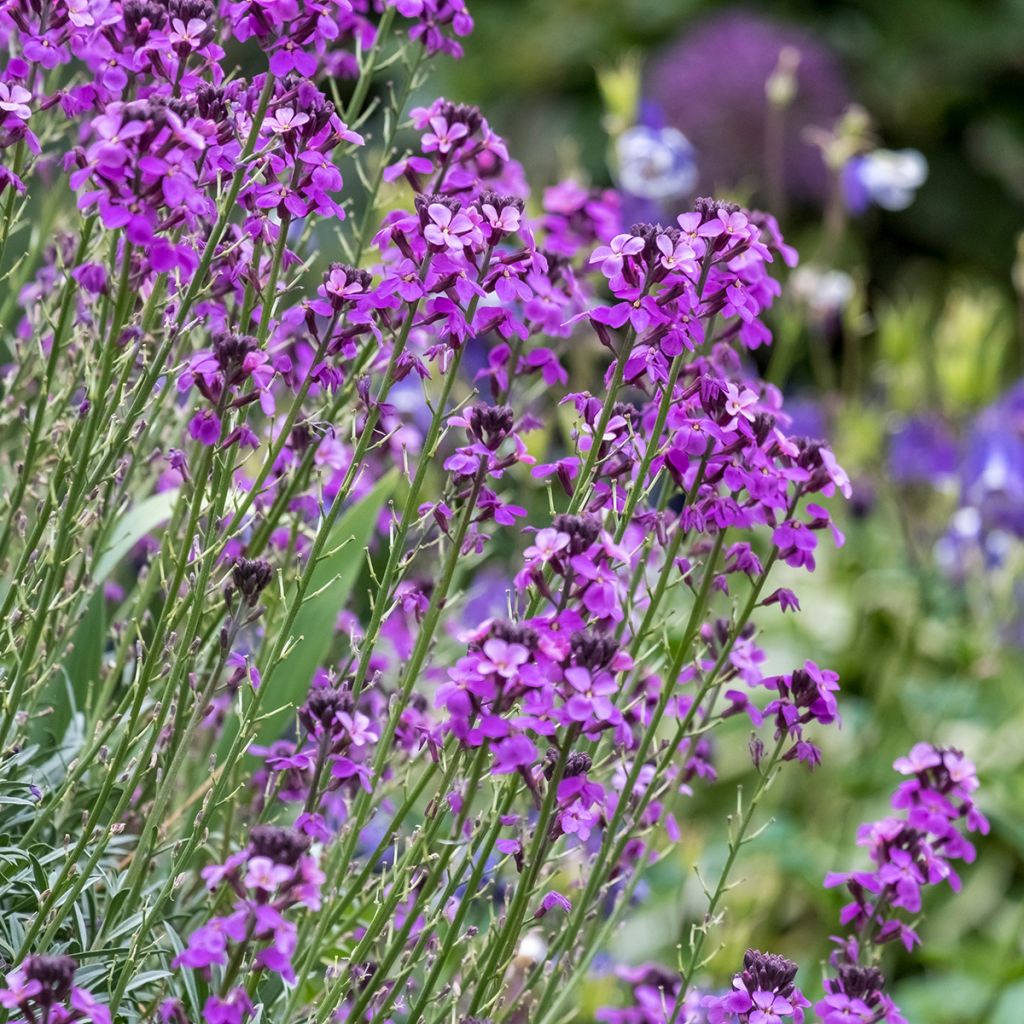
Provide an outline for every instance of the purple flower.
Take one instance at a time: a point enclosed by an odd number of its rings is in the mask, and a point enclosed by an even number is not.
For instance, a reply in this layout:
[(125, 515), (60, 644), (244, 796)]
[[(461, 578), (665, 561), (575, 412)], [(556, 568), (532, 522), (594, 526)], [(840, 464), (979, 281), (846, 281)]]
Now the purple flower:
[(826, 194), (828, 175), (818, 148), (806, 139), (807, 129), (832, 125), (848, 104), (849, 96), (837, 58), (812, 32), (748, 12), (727, 11), (712, 15), (683, 34), (654, 61), (646, 82), (645, 95), (662, 110), (667, 123), (683, 133), (696, 150), (699, 175), (703, 187), (735, 187), (763, 167), (766, 125), (769, 115), (766, 84), (778, 65), (783, 50), (793, 51), (800, 56), (794, 72), (796, 91), (783, 116), (783, 187), (795, 200), (819, 200)]
[[(832, 959), (835, 967), (856, 966), (860, 948), (899, 939), (909, 951), (920, 939), (895, 910), (916, 914), (921, 909), (923, 888), (946, 880), (956, 890), (960, 881), (953, 867), (953, 860), (973, 861), (974, 849), (962, 832), (987, 832), (989, 824), (970, 796), (978, 784), (973, 765), (958, 751), (921, 743), (916, 745), (908, 756), (896, 760), (895, 769), (910, 777), (900, 785), (892, 799), (893, 810), (903, 813), (865, 825), (858, 831), (858, 842), (867, 848), (874, 866), (870, 871), (830, 874), (825, 881), (827, 888), (844, 884), (853, 900), (840, 913), (843, 924), (853, 926), (854, 940), (841, 946)], [(828, 991), (835, 996), (841, 993), (865, 1000), (864, 994), (849, 991), (839, 983)]]
[(743, 971), (733, 977), (733, 991), (725, 996), (705, 998), (704, 1003), (708, 1010), (710, 1024), (723, 1024), (731, 1020), (744, 1024), (782, 1024), (783, 1018), (792, 1018), (795, 1024), (802, 1024), (804, 1017), (803, 1009), (811, 1004), (794, 984), (798, 965), (781, 956), (750, 949), (744, 954)]
[(540, 906), (534, 914), (534, 919), (539, 919), (543, 917), (553, 908), (557, 908), (565, 912), (571, 911), (572, 905), (569, 899), (560, 893), (553, 891), (549, 891), (543, 896)]
[[(111, 1016), (107, 1007), (99, 1002), (87, 991), (72, 985), (78, 964), (71, 956), (37, 954), (27, 957), (20, 966), (6, 976), (6, 988), (0, 991), (0, 1004), (8, 1009), (17, 1009), (29, 1021), (40, 1019), (65, 1020), (84, 1019), (96, 1024), (111, 1024)], [(72, 1012), (64, 1009), (68, 1003)]]

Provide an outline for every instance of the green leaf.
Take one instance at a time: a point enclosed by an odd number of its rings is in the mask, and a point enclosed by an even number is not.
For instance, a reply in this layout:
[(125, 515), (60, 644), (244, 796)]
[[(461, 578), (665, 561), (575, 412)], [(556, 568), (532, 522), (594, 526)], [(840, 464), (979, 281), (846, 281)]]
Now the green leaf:
[(101, 553), (92, 574), (94, 583), (98, 585), (105, 581), (119, 562), (139, 540), (169, 519), (179, 492), (175, 489), (155, 494), (132, 506), (113, 529), (108, 546)]
[(41, 719), (36, 733), (49, 733), (58, 741), (63, 737), (74, 713), (87, 708), (90, 689), (99, 679), (106, 634), (105, 613), (102, 585), (129, 551), (146, 535), (168, 520), (179, 492), (175, 489), (153, 495), (133, 505), (114, 526), (107, 545), (99, 554), (92, 575), (93, 592), (89, 598), (85, 613), (73, 637), (70, 650), (62, 665), (64, 680), (58, 677), (47, 688), (46, 700), (54, 707), (52, 714)]
[[(325, 554), (313, 571), (306, 598), (296, 617), (293, 632), (296, 642), (272, 682), (273, 692), (268, 694), (269, 706), (280, 709), (265, 718), (258, 733), (258, 742), (265, 743), (279, 736), (292, 714), (292, 709), (303, 702), (314, 673), (327, 656), (335, 636), (335, 624), (338, 614), (346, 605), (353, 589), (365, 566), (364, 550), (370, 541), (381, 510), (395, 488), (398, 472), (393, 469), (378, 481), (372, 490), (340, 517), (324, 547)], [(294, 588), (288, 598), (294, 599)]]

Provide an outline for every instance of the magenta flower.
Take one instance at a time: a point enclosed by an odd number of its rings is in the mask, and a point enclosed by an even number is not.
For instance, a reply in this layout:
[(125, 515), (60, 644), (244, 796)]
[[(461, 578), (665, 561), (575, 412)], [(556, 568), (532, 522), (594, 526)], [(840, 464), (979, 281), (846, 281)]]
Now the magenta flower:
[(453, 213), (449, 207), (435, 202), (427, 208), (430, 221), (424, 230), (424, 236), (429, 243), (442, 249), (459, 250), (468, 244), (469, 240), (466, 236), (474, 230), (474, 224), (462, 213)]
[(563, 895), (554, 891), (549, 891), (542, 899), (541, 904), (534, 915), (535, 920), (543, 917), (552, 909), (557, 908), (565, 912), (571, 911), (572, 905), (569, 899)]
[(26, 89), (21, 86), (12, 83), (0, 82), (0, 111), (4, 111), (8, 116), (23, 121), (28, 121), (31, 116), (31, 109), (28, 104), (32, 99), (32, 94)]
[(638, 254), (644, 250), (644, 240), (626, 233), (614, 236), (608, 245), (602, 245), (595, 249), (589, 260), (590, 264), (601, 263), (601, 272), (610, 279), (622, 273), (625, 259)]
[(422, 146), (424, 152), (431, 152), (436, 151), (446, 155), (462, 140), (468, 135), (469, 131), (467, 125), (463, 123), (456, 123), (449, 125), (443, 116), (438, 115), (430, 118), (431, 131), (423, 135)]

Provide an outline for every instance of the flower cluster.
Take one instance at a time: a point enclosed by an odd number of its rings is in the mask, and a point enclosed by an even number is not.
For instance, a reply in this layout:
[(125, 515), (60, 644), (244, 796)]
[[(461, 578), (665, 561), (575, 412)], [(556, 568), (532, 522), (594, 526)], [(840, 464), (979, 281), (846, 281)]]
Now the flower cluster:
[[(777, 564), (814, 572), (821, 537), (843, 544), (828, 502), (851, 488), (828, 446), (795, 430), (779, 391), (758, 374), (782, 267), (797, 262), (772, 216), (706, 197), (662, 223), (624, 224), (620, 195), (562, 181), (531, 202), (523, 170), (478, 108), (441, 99), (412, 111), (413, 143), (403, 156), (393, 138), (427, 57), (457, 53), (473, 23), (463, 0), (87, 0), (56, 4), (0, 4), (0, 38), (10, 53), (0, 78), (3, 246), (18, 234), (40, 183), (64, 200), (10, 270), (13, 334), (2, 421), (23, 444), (0, 524), (4, 637), (0, 753), (62, 783), (4, 803), (3, 829), (31, 848), (69, 832), (41, 893), (36, 862), (8, 870), (20, 952), (0, 1001), (23, 1024), (159, 1015), (166, 1024), (243, 1024), (254, 1019), (425, 1020), (442, 1013), (475, 1022), (513, 1006), (553, 1021), (665, 846), (680, 842), (679, 803), (716, 779), (717, 727), (735, 714), (750, 717), (757, 799), (784, 761), (819, 762), (814, 730), (839, 722), (838, 675), (809, 661), (788, 674), (765, 676), (758, 616), (800, 609), (792, 591), (768, 584)], [(828, 1014), (890, 1012), (881, 979), (853, 951), (907, 930), (893, 911), (914, 911), (919, 889), (971, 855), (956, 826), (984, 827), (970, 800), (974, 774), (953, 752), (928, 748), (912, 754), (894, 818), (865, 834), (877, 871), (848, 877), (854, 931), (825, 993)], [(728, 995), (708, 999), (695, 985), (705, 928), (685, 974), (647, 966), (621, 972), (633, 1004), (601, 1015), (612, 1024), (800, 1021), (806, 1004), (789, 960), (749, 951)], [(96, 952), (130, 932), (134, 946), (98, 1001), (73, 983), (73, 958), (28, 954), (35, 945)], [(688, 152), (672, 131), (632, 141), (621, 170), (644, 188), (645, 162), (669, 158), (673, 194), (693, 184)], [(407, 85), (376, 96), (375, 75), (386, 67)], [(188, 936), (167, 968), (169, 920)], [(210, 848), (204, 886), (181, 884)], [(40, 722), (64, 744), (47, 753)], [(123, 887), (95, 883), (123, 868)], [(373, 171), (358, 128), (373, 136)]]
[(955, 890), (959, 888), (959, 878), (952, 862), (959, 860), (970, 863), (974, 858), (974, 847), (961, 831), (987, 833), (989, 824), (970, 796), (979, 786), (974, 765), (958, 751), (921, 743), (893, 765), (899, 773), (911, 777), (898, 788), (892, 799), (893, 809), (900, 813), (860, 827), (857, 842), (866, 848), (874, 864), (873, 870), (830, 874), (826, 880), (828, 886), (845, 885), (853, 899), (842, 911), (841, 922), (851, 927), (862, 943), (876, 944), (899, 939), (909, 951), (920, 941), (917, 935), (897, 911), (913, 915), (921, 910), (921, 889), (945, 881)]
[[(285, 915), (288, 910), (300, 905), (312, 910), (320, 908), (320, 886), (324, 879), (315, 857), (309, 854), (310, 839), (294, 829), (272, 826), (258, 826), (251, 829), (249, 845), (222, 864), (204, 868), (202, 874), (209, 891), (226, 885), (236, 898), (230, 914), (214, 917), (190, 935), (186, 948), (175, 958), (174, 965), (210, 973), (213, 966), (239, 965), (239, 955), (231, 956), (230, 949), (254, 951), (253, 969), (270, 971), (288, 981), (295, 981), (292, 959), (296, 949), (297, 928)], [(226, 970), (219, 995), (211, 995), (203, 1008), (206, 1020), (242, 1020), (253, 1009), (245, 986), (238, 986), (231, 970)]]
[(898, 1009), (884, 991), (885, 979), (878, 967), (862, 967), (848, 963), (838, 963), (836, 978), (826, 978), (823, 983), (825, 997), (814, 1005), (814, 1009), (823, 1024), (907, 1024)]
[[(346, 799), (354, 788), (370, 789), (370, 776), (367, 761), (379, 736), (379, 727), (369, 716), (357, 708), (349, 690), (325, 684), (313, 686), (305, 703), (299, 710), (298, 717), (305, 733), (304, 742), (297, 743), (287, 740), (278, 740), (269, 748), (253, 747), (252, 752), (264, 758), (271, 787), (284, 802), (303, 802), (305, 809), (296, 823), (300, 831), (317, 840), (327, 840), (331, 836), (323, 815), (309, 808), (329, 806), (337, 817), (344, 818)], [(269, 780), (259, 773), (252, 782), (262, 791)]]
[(743, 957), (743, 970), (734, 976), (731, 992), (726, 995), (706, 997), (703, 1004), (708, 1008), (709, 1024), (781, 1024), (784, 1019), (791, 1018), (795, 1024), (802, 1024), (805, 1009), (810, 1003), (794, 983), (798, 968), (795, 963), (777, 954), (768, 954), (749, 948)]
[(25, 1022), (47, 1021), (51, 1024), (73, 1024), (78, 1021), (89, 1021), (93, 1024), (112, 1024), (109, 1010), (94, 998), (90, 992), (72, 984), (78, 965), (74, 958), (66, 955), (38, 955), (30, 956), (17, 968), (6, 975), (6, 988), (0, 991), (0, 1004), (7, 1009), (17, 1011)]
[[(758, 315), (777, 290), (765, 270), (774, 250), (792, 258), (771, 220), (703, 199), (693, 213), (679, 216), (679, 229), (640, 225), (597, 248), (591, 256), (619, 301), (584, 312), (608, 346), (615, 348), (608, 328), (630, 327), (618, 370), (646, 397), (642, 404), (607, 404), (585, 393), (570, 396), (580, 421), (575, 454), (533, 468), (534, 477), (555, 477), (570, 496), (589, 493), (584, 515), (564, 514), (534, 533), (515, 585), (535, 597), (530, 614), (515, 624), (487, 621), (466, 634), (471, 647), (437, 697), (449, 716), (449, 729), (469, 746), (492, 745), (497, 773), (537, 768), (540, 738), (552, 743), (567, 732), (592, 738), (607, 732), (622, 750), (636, 747), (651, 712), (622, 699), (621, 675), (632, 671), (633, 661), (615, 638), (635, 632), (645, 609), (632, 590), (638, 573), (678, 573), (694, 586), (693, 565), (707, 555), (709, 535), (773, 524), (777, 558), (813, 569), (814, 531), (832, 525), (826, 508), (812, 502), (801, 518), (796, 510), (802, 494), (849, 492), (849, 481), (822, 444), (785, 435), (783, 414), (770, 390), (744, 375), (728, 342), (736, 338), (757, 346), (765, 336)], [(836, 675), (810, 664), (792, 676), (763, 681), (781, 695), (764, 710), (796, 744), (786, 755), (816, 762), (817, 750), (802, 738), (802, 727), (812, 719), (828, 724), (836, 720)], [(748, 686), (762, 683), (756, 650), (727, 627), (723, 681), (742, 669)], [(759, 578), (766, 570), (747, 543), (731, 546), (718, 587), (728, 591), (730, 573)], [(655, 511), (635, 498), (661, 480), (691, 497), (679, 514)], [(469, 472), (496, 459), (480, 440), (448, 461)], [(690, 540), (691, 558), (661, 561), (649, 542), (651, 528), (663, 542)], [(611, 533), (605, 518), (623, 508), (634, 516)], [(712, 671), (719, 652), (710, 633), (705, 669)], [(676, 681), (652, 680), (655, 689), (671, 695)], [(705, 339), (704, 325), (724, 324), (720, 336)], [(794, 606), (786, 595), (773, 594), (770, 601)], [(456, 421), (472, 430), (473, 415)], [(683, 703), (681, 718), (696, 713)], [(758, 725), (764, 717), (749, 705)], [(537, 601), (550, 609), (536, 615)]]

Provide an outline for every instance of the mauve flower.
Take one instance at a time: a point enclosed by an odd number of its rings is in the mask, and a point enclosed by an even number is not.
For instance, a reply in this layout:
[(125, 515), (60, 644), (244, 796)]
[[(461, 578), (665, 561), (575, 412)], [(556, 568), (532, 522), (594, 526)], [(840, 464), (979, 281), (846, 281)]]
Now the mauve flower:
[(33, 95), (26, 89), (16, 84), (0, 82), (0, 110), (10, 116), (19, 120), (27, 121), (31, 116), (31, 109), (28, 105)]
[(465, 236), (473, 230), (473, 225), (469, 218), (460, 213), (453, 214), (447, 206), (435, 203), (428, 208), (429, 222), (424, 230), (424, 236), (428, 242), (440, 248), (460, 250), (468, 243)]
[(541, 904), (534, 915), (535, 920), (544, 917), (552, 908), (557, 908), (567, 912), (571, 911), (572, 905), (569, 899), (560, 893), (553, 891), (549, 891), (542, 899)]
[(602, 273), (607, 277), (612, 278), (620, 273), (626, 256), (635, 255), (643, 251), (644, 245), (643, 240), (628, 234), (620, 234), (612, 238), (609, 245), (596, 247), (589, 260), (590, 264), (600, 263)]

